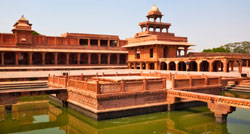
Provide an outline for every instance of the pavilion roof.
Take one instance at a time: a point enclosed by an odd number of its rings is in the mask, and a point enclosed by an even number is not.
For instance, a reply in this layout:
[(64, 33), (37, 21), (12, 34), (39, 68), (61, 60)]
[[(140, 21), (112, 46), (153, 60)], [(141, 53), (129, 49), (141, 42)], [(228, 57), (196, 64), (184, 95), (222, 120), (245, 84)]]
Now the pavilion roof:
[(190, 43), (184, 42), (179, 42), (165, 41), (148, 41), (144, 42), (129, 44), (121, 47), (127, 48), (136, 47), (143, 46), (158, 45), (173, 45), (188, 46), (195, 46), (195, 45)]

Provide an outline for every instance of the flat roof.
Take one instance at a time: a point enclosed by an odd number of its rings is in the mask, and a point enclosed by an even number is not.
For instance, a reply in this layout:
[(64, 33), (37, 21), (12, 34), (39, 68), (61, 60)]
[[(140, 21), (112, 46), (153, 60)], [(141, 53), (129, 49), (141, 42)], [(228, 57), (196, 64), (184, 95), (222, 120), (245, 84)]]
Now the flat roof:
[(126, 48), (133, 47), (142, 46), (157, 45), (174, 45), (189, 46), (195, 46), (195, 45), (190, 43), (184, 42), (179, 42), (165, 41), (145, 41), (147, 42), (135, 43), (134, 43), (122, 46), (122, 47)]

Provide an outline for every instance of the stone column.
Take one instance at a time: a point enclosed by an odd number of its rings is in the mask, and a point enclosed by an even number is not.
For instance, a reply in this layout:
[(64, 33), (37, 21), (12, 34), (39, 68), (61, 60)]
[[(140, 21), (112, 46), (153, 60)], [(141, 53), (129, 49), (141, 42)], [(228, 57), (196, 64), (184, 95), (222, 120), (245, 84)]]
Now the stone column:
[(140, 63), (140, 69), (143, 70), (143, 63)]
[(29, 65), (30, 65), (34, 64), (32, 62), (32, 58), (33, 52), (29, 52)]
[(239, 71), (239, 73), (242, 73), (242, 61), (238, 61)]
[(209, 72), (213, 72), (213, 63), (212, 65), (213, 61), (208, 61), (209, 65)]
[(108, 40), (108, 44), (107, 44), (109, 48), (110, 46), (110, 40)]
[(45, 54), (47, 53), (42, 53), (42, 65), (45, 65)]
[(1, 52), (1, 65), (4, 65), (4, 52)]
[(101, 55), (102, 54), (98, 53), (98, 63), (100, 66), (101, 62)]
[(91, 62), (91, 53), (88, 53), (88, 63), (90, 66)]
[(218, 104), (210, 102), (208, 103), (208, 107), (212, 113), (213, 111), (215, 116), (216, 122), (216, 123), (221, 124), (226, 123), (227, 121), (227, 116), (228, 114), (233, 112), (234, 110), (235, 112), (235, 107), (232, 107), (228, 105)]
[(16, 54), (15, 57), (16, 55), (15, 60), (15, 65), (16, 65), (20, 64), (18, 63), (19, 59), (19, 52), (14, 53)]
[(158, 70), (158, 63), (156, 61), (154, 64), (154, 70)]
[(108, 64), (110, 64), (110, 60), (111, 54), (107, 54), (108, 58)]
[(128, 63), (128, 69), (132, 69), (131, 64), (132, 63)]
[(187, 57), (187, 53), (188, 49), (187, 47), (184, 47), (184, 56)]
[(58, 65), (58, 53), (54, 53), (55, 55), (55, 65)]
[(235, 61), (231, 62), (231, 71), (234, 71), (234, 62)]
[(100, 39), (98, 39), (98, 47), (102, 46), (100, 44)]
[(120, 64), (120, 54), (117, 54), (117, 64)]
[(223, 64), (223, 72), (228, 72), (228, 66), (227, 61), (224, 61)]
[(69, 54), (71, 53), (66, 53), (66, 65), (69, 65)]
[(149, 63), (145, 63), (146, 67), (146, 71), (147, 70), (151, 69), (149, 67)]
[(169, 63), (171, 62), (166, 62), (167, 66), (167, 71), (171, 70), (170, 69), (170, 64)]
[(201, 61), (197, 61), (197, 71), (200, 72), (201, 71), (200, 67)]
[(134, 69), (137, 69), (137, 63), (134, 63)]
[(88, 46), (90, 46), (90, 39), (88, 39)]
[(77, 53), (77, 64), (80, 65), (80, 53)]
[(181, 70), (179, 68), (179, 64), (178, 63), (180, 62), (175, 62), (176, 70), (177, 71)]

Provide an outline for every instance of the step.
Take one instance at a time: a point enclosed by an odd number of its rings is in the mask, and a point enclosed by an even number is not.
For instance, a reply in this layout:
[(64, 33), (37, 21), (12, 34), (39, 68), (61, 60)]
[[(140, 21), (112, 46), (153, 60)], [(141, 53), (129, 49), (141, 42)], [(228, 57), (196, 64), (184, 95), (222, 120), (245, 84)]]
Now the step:
[(6, 87), (8, 88), (4, 87), (0, 87), (0, 90), (4, 90), (17, 89), (31, 89), (44, 88), (48, 88), (48, 86), (25, 86), (21, 87)]
[(15, 85), (24, 84), (30, 84), (43, 83), (47, 83), (47, 81), (17, 81), (13, 82), (0, 82), (0, 86), (5, 85), (10, 85), (17, 84)]

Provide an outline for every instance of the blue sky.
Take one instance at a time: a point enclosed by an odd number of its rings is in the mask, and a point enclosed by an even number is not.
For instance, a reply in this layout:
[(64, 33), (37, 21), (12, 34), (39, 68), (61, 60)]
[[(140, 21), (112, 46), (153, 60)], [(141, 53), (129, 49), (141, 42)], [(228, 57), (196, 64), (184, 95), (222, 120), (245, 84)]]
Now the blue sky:
[(189, 42), (198, 46), (193, 47), (194, 51), (200, 51), (205, 48), (217, 47), (231, 42), (250, 41), (250, 0), (0, 0), (0, 33), (9, 33), (13, 27), (13, 24), (24, 14), (27, 19), (33, 24), (33, 29), (39, 32), (39, 33), (51, 36), (59, 36), (63, 33), (67, 32), (80, 33), (109, 34), (114, 35), (119, 35), (122, 40), (133, 36), (140, 30), (138, 23), (146, 20), (145, 16), (154, 3), (158, 6), (160, 10), (164, 15), (162, 21), (172, 23), (172, 27), (168, 30), (174, 33), (178, 36), (188, 36)]

